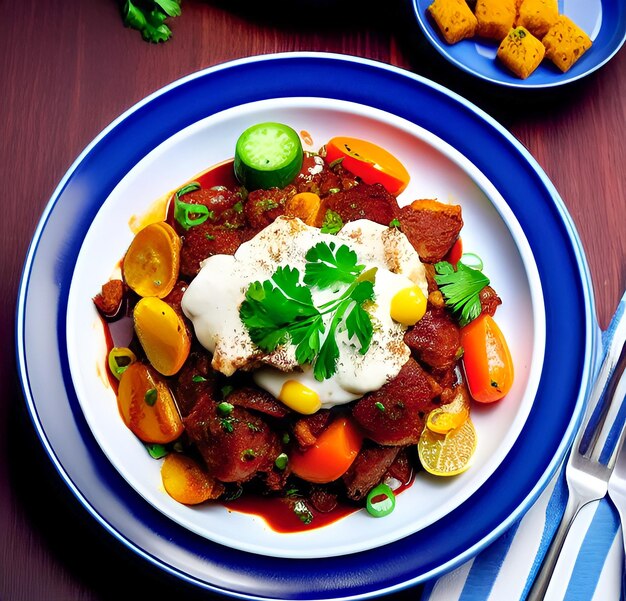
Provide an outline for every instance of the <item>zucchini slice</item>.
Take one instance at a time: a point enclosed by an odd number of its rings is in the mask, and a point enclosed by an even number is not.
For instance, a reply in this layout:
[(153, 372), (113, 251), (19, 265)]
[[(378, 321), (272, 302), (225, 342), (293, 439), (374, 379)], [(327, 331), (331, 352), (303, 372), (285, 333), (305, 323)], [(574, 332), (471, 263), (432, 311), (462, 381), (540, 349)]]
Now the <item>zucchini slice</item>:
[(236, 144), (234, 166), (235, 175), (241, 184), (249, 191), (259, 189), (282, 188), (289, 184), (296, 176), (302, 167), (303, 157), (302, 144), (298, 135), (293, 129), (286, 125), (273, 122), (266, 122), (251, 126), (242, 133)]

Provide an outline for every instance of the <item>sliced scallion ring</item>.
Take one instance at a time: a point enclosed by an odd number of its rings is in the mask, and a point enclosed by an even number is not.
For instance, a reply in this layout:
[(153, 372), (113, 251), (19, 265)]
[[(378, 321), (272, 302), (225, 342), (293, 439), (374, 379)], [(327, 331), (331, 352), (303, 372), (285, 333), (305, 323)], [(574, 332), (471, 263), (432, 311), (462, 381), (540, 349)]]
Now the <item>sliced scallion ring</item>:
[(384, 517), (388, 515), (394, 510), (396, 501), (395, 499), (395, 495), (390, 487), (385, 484), (379, 484), (370, 491), (367, 497), (366, 506), (368, 513), (374, 517)]
[(483, 267), (484, 267), (482, 259), (478, 255), (474, 253), (463, 253), (460, 260), (463, 264), (479, 271), (482, 271)]
[(108, 365), (112, 374), (119, 380), (124, 372), (130, 364), (136, 361), (136, 356), (131, 350), (125, 347), (113, 347), (109, 353), (108, 358)]

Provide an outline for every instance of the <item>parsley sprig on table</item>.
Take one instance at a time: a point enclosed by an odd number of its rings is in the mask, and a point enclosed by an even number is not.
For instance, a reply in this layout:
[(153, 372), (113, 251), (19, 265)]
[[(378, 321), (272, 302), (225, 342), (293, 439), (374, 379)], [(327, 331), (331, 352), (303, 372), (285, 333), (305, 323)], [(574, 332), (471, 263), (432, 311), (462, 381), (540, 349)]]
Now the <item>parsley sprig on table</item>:
[(181, 14), (180, 0), (126, 0), (123, 9), (123, 19), (125, 25), (141, 32), (143, 38), (147, 41), (157, 43), (166, 41), (171, 37), (172, 33), (165, 21), (169, 17), (175, 17)]
[[(374, 298), (373, 282), (375, 278), (376, 268), (365, 270), (364, 266), (358, 264), (357, 254), (345, 245), (338, 246), (334, 243), (319, 242), (305, 254), (306, 263), (302, 284), (299, 270), (288, 266), (279, 266), (269, 280), (253, 282), (248, 288), (239, 311), (240, 317), (246, 327), (253, 342), (263, 351), (272, 352), (280, 345), (289, 343), (296, 346), (295, 353), (299, 365), (312, 364), (314, 376), (319, 382), (335, 374), (339, 351), (336, 336), (340, 328), (344, 325), (350, 338), (354, 337), (358, 340), (360, 353), (365, 354), (370, 347), (373, 331), (370, 315), (362, 305)], [(315, 306), (310, 287), (331, 290), (336, 296), (319, 306)]]
[(459, 261), (455, 269), (449, 262), (443, 261), (435, 264), (435, 280), (439, 286), (446, 303), (459, 320), (459, 325), (464, 326), (481, 314), (480, 293), (485, 286), (489, 285), (490, 281), (481, 271), (470, 267)]

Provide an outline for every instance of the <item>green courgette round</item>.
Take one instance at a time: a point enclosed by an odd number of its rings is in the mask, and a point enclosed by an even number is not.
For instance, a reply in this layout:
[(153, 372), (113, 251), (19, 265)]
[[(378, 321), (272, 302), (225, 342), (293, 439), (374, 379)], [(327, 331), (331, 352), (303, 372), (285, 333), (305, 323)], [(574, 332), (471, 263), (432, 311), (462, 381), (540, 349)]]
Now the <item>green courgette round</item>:
[(298, 135), (293, 129), (286, 125), (273, 122), (266, 122), (251, 126), (242, 133), (236, 143), (234, 166), (235, 175), (241, 184), (249, 191), (260, 189), (282, 188), (289, 184), (294, 179), (301, 169), (303, 160), (303, 153), (302, 144)]

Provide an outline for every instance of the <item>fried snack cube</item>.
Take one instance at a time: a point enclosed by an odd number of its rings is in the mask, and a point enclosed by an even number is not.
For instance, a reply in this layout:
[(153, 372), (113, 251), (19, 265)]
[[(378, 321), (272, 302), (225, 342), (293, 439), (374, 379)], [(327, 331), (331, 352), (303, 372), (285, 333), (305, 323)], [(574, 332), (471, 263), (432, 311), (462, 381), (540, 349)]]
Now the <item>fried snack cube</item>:
[(492, 39), (499, 41), (505, 38), (513, 26), (517, 15), (517, 4), (516, 0), (477, 0), (475, 11), (477, 22), (476, 34), (481, 37)]
[(456, 43), (466, 38), (473, 37), (476, 29), (476, 18), (467, 4), (465, 0), (435, 0), (427, 9), (447, 43), (452, 44)]
[(545, 56), (551, 60), (562, 72), (567, 72), (573, 65), (592, 45), (592, 41), (586, 33), (570, 19), (564, 15), (560, 15), (556, 21), (550, 28), (542, 40), (544, 46), (546, 50)]
[(542, 39), (559, 17), (558, 4), (558, 0), (523, 0), (519, 9), (516, 25), (524, 27), (537, 38)]
[(520, 26), (510, 30), (508, 34), (502, 41), (497, 52), (497, 56), (502, 63), (510, 70), (522, 79), (526, 79), (539, 65), (543, 59), (545, 54), (545, 49), (541, 41), (532, 35), (528, 30)]

